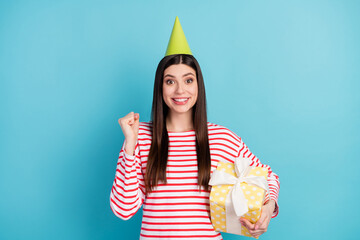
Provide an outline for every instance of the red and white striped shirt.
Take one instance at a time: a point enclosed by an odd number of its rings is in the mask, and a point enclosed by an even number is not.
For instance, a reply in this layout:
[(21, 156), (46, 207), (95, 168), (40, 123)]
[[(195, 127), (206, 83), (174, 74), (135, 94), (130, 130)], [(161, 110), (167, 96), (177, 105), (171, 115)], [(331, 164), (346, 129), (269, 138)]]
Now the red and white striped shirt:
[[(140, 239), (169, 239), (173, 240), (192, 239), (205, 239), (218, 240), (222, 239), (221, 234), (214, 230), (210, 220), (209, 191), (198, 191), (197, 178), (197, 159), (195, 141), (195, 130), (180, 132), (168, 131), (169, 140), (168, 161), (166, 170), (168, 183), (158, 185), (153, 192), (146, 194), (144, 178), (148, 156), (151, 144), (152, 132), (152, 122), (140, 122), (137, 143), (135, 149), (135, 157), (128, 154), (124, 151), (125, 141), (120, 152), (117, 165), (116, 174), (110, 196), (110, 206), (115, 215), (124, 220), (130, 219), (143, 205), (143, 215)], [(227, 128), (219, 125), (207, 122), (211, 159), (211, 174), (216, 168), (219, 161), (234, 163), (234, 159), (240, 155), (251, 158), (253, 166), (267, 167), (268, 171), (268, 177), (269, 191), (266, 195), (265, 202), (272, 198), (277, 203), (280, 185), (278, 176), (274, 173), (268, 165), (262, 164), (256, 156), (252, 154), (241, 138)], [(272, 218), (278, 214), (278, 204), (275, 209)]]

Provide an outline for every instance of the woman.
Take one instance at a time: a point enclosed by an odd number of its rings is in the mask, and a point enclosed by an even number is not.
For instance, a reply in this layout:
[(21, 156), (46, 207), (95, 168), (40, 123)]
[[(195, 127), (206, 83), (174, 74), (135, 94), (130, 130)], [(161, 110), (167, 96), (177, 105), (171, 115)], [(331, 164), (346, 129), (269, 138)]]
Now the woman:
[(125, 140), (119, 155), (115, 178), (110, 198), (110, 205), (115, 215), (125, 220), (131, 218), (143, 205), (143, 218), (140, 239), (222, 239), (221, 234), (214, 229), (211, 223), (209, 211), (209, 197), (210, 189), (208, 182), (219, 161), (234, 163), (234, 159), (240, 155), (251, 158), (254, 164), (269, 169), (268, 182), (270, 190), (265, 199), (260, 218), (256, 224), (252, 224), (245, 219), (239, 219), (243, 226), (247, 227), (252, 236), (257, 237), (265, 232), (271, 218), (276, 216), (278, 212), (277, 201), (279, 186), (278, 176), (272, 172), (269, 166), (261, 164), (237, 135), (225, 127), (207, 122), (205, 89), (201, 70), (197, 61), (188, 50), (181, 53), (168, 53), (160, 62), (156, 71), (152, 111), (152, 122), (140, 122), (139, 114), (132, 112), (119, 119), (119, 123), (125, 136)]

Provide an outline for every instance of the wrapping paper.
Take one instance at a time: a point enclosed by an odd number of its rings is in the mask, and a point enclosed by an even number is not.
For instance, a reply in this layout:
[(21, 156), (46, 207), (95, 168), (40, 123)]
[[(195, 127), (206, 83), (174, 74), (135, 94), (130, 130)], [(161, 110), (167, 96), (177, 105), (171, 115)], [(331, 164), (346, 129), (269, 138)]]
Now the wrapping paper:
[(250, 166), (252, 160), (240, 157), (235, 159), (235, 164), (219, 162), (216, 170), (214, 170), (209, 183), (212, 187), (210, 194), (210, 208), (211, 220), (215, 230), (218, 231), (231, 233), (251, 237), (251, 236), (246, 227), (242, 226), (239, 220), (242, 217), (246, 218), (252, 223), (256, 223), (260, 216), (262, 207), (266, 192), (268, 191), (267, 178), (268, 172), (266, 168), (256, 167)]

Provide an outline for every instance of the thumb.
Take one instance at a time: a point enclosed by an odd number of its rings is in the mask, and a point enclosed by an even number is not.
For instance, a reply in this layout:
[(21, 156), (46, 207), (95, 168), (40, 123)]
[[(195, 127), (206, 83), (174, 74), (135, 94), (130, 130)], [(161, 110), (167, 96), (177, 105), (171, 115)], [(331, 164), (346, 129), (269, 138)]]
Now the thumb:
[(256, 230), (261, 226), (264, 221), (265, 217), (264, 215), (261, 215), (259, 219), (256, 223), (255, 226), (255, 230)]
[(135, 113), (134, 115), (134, 119), (137, 120), (139, 119), (139, 113)]
[(134, 125), (136, 130), (138, 131), (140, 122), (139, 121), (139, 115), (140, 114), (136, 113), (134, 115)]

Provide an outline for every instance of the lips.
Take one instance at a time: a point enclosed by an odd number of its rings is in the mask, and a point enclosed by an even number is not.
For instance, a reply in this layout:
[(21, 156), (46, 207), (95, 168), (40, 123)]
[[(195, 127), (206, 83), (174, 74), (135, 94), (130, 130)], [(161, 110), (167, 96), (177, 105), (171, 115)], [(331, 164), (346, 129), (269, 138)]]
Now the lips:
[(172, 99), (175, 104), (182, 105), (186, 104), (188, 102), (189, 98), (172, 98)]

